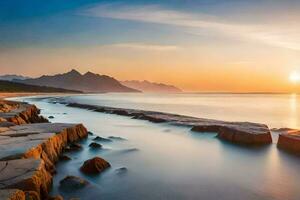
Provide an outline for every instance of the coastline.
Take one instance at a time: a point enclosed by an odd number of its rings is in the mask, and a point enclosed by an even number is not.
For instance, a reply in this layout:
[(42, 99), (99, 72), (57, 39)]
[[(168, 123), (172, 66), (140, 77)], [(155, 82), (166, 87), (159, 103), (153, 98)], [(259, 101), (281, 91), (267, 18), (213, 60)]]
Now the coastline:
[[(140, 120), (145, 120), (156, 123), (171, 123), (180, 124), (180, 120), (183, 120), (184, 124), (187, 121), (192, 122), (193, 128), (192, 126), (193, 131), (196, 131), (200, 133), (205, 132), (215, 132), (219, 131), (219, 127), (210, 126), (209, 123), (204, 125), (207, 127), (199, 127), (193, 123), (199, 123), (192, 120), (195, 120), (195, 118), (188, 117), (183, 119), (183, 116), (175, 115), (163, 115), (163, 113), (152, 112), (150, 111), (140, 111), (129, 109), (121, 109), (109, 107), (94, 107), (90, 105), (71, 105), (70, 107), (81, 108), (93, 111), (124, 116)], [(47, 183), (48, 186), (45, 185), (37, 187), (44, 188), (42, 191), (48, 191), (47, 194), (49, 193), (50, 189), (44, 189), (49, 187), (52, 174), (55, 170), (55, 163), (57, 162), (59, 157), (66, 147), (70, 148), (68, 144), (70, 144), (75, 141), (78, 141), (86, 137), (87, 137), (88, 133), (84, 133), (85, 136), (77, 140), (71, 141), (62, 140), (64, 145), (60, 145), (57, 149), (59, 151), (48, 151), (47, 156), (43, 156), (43, 153), (37, 153), (41, 149), (40, 147), (30, 153), (28, 153), (29, 157), (25, 156), (23, 159), (26, 157), (28, 159), (32, 158), (32, 156), (37, 156), (33, 158), (41, 158), (45, 164), (35, 163), (35, 168), (42, 169), (44, 175), (41, 177), (44, 177), (43, 181)], [(54, 131), (57, 138), (50, 137), (46, 139), (55, 143), (48, 143), (46, 149), (51, 149), (51, 146), (57, 146), (57, 141), (61, 141), (58, 138), (74, 138), (74, 131), (65, 131), (73, 134), (65, 136), (62, 130), (58, 131)], [(289, 141), (283, 141), (279, 147), (280, 148), (288, 150), (289, 147), (294, 146), (295, 141), (299, 141), (288, 136)], [(284, 133), (290, 133), (294, 136), (297, 131), (292, 133), (290, 130), (282, 129), (280, 130), (275, 130), (281, 135)], [(20, 195), (20, 191), (11, 191), (11, 190), (6, 193), (11, 193), (15, 195)], [(25, 137), (37, 137), (34, 135), (28, 135)], [(75, 132), (81, 132), (79, 127)], [(177, 117), (182, 118), (176, 122)], [(33, 124), (26, 124), (30, 126), (36, 126)], [(32, 130), (28, 128), (28, 132), (32, 132)], [(3, 137), (7, 137), (7, 135), (2, 134)], [(229, 132), (233, 133), (233, 128)], [(42, 151), (46, 152), (46, 150), (42, 148)], [(298, 149), (293, 149), (294, 151), (298, 151)], [(37, 146), (42, 145), (40, 142)], [(49, 130), (48, 126), (45, 130)], [(247, 141), (250, 138), (246, 137)], [(71, 125), (74, 126), (76, 127), (78, 125)], [(38, 128), (40, 130), (44, 128)], [(49, 159), (52, 162), (48, 162)], [(13, 162), (12, 165), (16, 165)], [(24, 131), (21, 133), (24, 134)], [(23, 194), (26, 195), (26, 193)]]
[[(34, 105), (20, 102), (1, 100), (0, 124), (0, 175), (0, 199), (7, 200), (22, 199), (63, 199), (60, 196), (51, 198), (49, 195), (52, 187), (53, 177), (56, 171), (55, 165), (63, 154), (67, 149), (72, 150), (73, 146), (76, 142), (88, 137), (88, 130), (81, 124), (73, 124), (51, 123), (41, 115), (39, 109)], [(13, 95), (5, 95), (5, 97), (10, 97)], [(29, 95), (28, 93), (23, 95)]]

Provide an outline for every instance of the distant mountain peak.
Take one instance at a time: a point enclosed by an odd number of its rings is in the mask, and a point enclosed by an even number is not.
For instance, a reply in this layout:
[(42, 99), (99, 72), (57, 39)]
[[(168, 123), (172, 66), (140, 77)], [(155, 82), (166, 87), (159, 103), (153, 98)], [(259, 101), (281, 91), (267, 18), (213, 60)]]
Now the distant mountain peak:
[(147, 80), (140, 81), (136, 80), (128, 80), (126, 81), (120, 82), (125, 86), (139, 90), (143, 92), (149, 92), (168, 93), (175, 93), (182, 92), (182, 90), (176, 87), (176, 86), (159, 83), (151, 82)]
[(77, 75), (81, 75), (82, 74), (78, 71), (74, 69), (72, 69), (72, 70), (66, 73), (67, 74)]
[(89, 71), (84, 74), (82, 74), (73, 68), (72, 70), (66, 73), (54, 75), (48, 76), (50, 75), (45, 75), (38, 78), (23, 80), (25, 81), (17, 81), (19, 82), (27, 84), (42, 86), (57, 87), (72, 90), (79, 90), (85, 92), (97, 93), (110, 92), (141, 92), (139, 91), (123, 85), (120, 82), (113, 78), (108, 76), (96, 74)]

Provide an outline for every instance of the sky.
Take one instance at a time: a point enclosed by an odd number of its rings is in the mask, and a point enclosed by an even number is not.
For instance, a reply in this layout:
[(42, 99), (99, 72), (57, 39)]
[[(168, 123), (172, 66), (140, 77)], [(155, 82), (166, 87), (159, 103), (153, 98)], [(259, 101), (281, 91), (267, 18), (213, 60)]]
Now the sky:
[(211, 92), (300, 92), (300, 1), (294, 0), (200, 0), (147, 0), (110, 1), (96, 0), (53, 0), (45, 2), (38, 0), (0, 0), (0, 74), (19, 74), (35, 77), (45, 74), (53, 74), (62, 73), (74, 68), (83, 73), (89, 71), (112, 76), (119, 80), (146, 80), (171, 84), (175, 85), (186, 91)]

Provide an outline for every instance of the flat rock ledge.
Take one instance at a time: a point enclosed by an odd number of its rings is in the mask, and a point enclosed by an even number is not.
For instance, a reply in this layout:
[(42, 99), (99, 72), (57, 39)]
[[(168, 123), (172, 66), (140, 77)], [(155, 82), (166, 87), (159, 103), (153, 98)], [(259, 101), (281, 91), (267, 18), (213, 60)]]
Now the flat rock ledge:
[[(46, 123), (36, 123), (34, 124), (25, 124), (9, 127), (4, 131), (0, 132), (0, 190), (14, 189), (18, 189), (25, 192), (30, 195), (34, 194), (42, 199), (47, 199), (52, 183), (52, 176), (55, 171), (55, 163), (57, 162), (65, 147), (69, 144), (77, 141), (88, 136), (86, 128), (81, 124)], [(21, 198), (11, 197), (7, 199), (23, 199)], [(1, 198), (0, 200), (8, 198)]]
[(25, 200), (25, 193), (23, 191), (15, 189), (3, 189), (5, 190), (0, 190), (0, 199), (7, 200)]
[(273, 132), (278, 132), (279, 134), (279, 136), (277, 146), (279, 148), (287, 151), (292, 153), (300, 155), (300, 130), (295, 129), (283, 128), (284, 129), (279, 129)]
[(146, 120), (155, 123), (169, 123), (175, 125), (185, 126), (192, 127), (191, 130), (197, 132), (212, 132), (217, 133), (217, 137), (223, 140), (235, 143), (250, 145), (261, 145), (268, 144), (272, 143), (272, 139), (270, 131), (267, 125), (263, 124), (247, 122), (228, 122), (224, 121), (192, 117), (180, 115), (158, 112), (131, 109), (115, 108), (111, 107), (90, 105), (75, 103), (68, 103), (67, 106), (72, 107), (91, 110), (97, 112), (113, 114), (131, 117), (135, 119)]
[(49, 122), (47, 119), (42, 116), (38, 115), (40, 114), (40, 110), (34, 105), (29, 104), (22, 102), (6, 101), (0, 100), (0, 126), (1, 128), (1, 124), (9, 124), (6, 122), (11, 122), (11, 123), (19, 125), (21, 124), (34, 123)]

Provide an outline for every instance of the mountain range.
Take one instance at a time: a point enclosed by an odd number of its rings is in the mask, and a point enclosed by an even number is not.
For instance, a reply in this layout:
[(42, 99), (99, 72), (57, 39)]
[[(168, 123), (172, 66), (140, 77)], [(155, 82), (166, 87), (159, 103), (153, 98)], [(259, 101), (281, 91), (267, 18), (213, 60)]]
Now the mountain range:
[(166, 84), (150, 82), (145, 80), (143, 81), (132, 80), (130, 81), (122, 81), (121, 83), (126, 86), (134, 89), (139, 90), (143, 92), (164, 93), (175, 93), (182, 92), (182, 90), (172, 85), (166, 85)]
[(4, 75), (0, 76), (0, 80), (8, 81), (19, 80), (24, 80), (29, 78), (31, 77), (20, 76), (22, 75), (7, 74), (8, 75)]
[(61, 88), (72, 90), (77, 90), (88, 93), (92, 93), (115, 92), (140, 92), (140, 91), (125, 86), (115, 79), (111, 77), (104, 75), (95, 74), (91, 72), (89, 72), (82, 74), (74, 69), (66, 73), (49, 76), (45, 75), (38, 78), (33, 78), (22, 80), (17, 80), (17, 82), (33, 85)]

